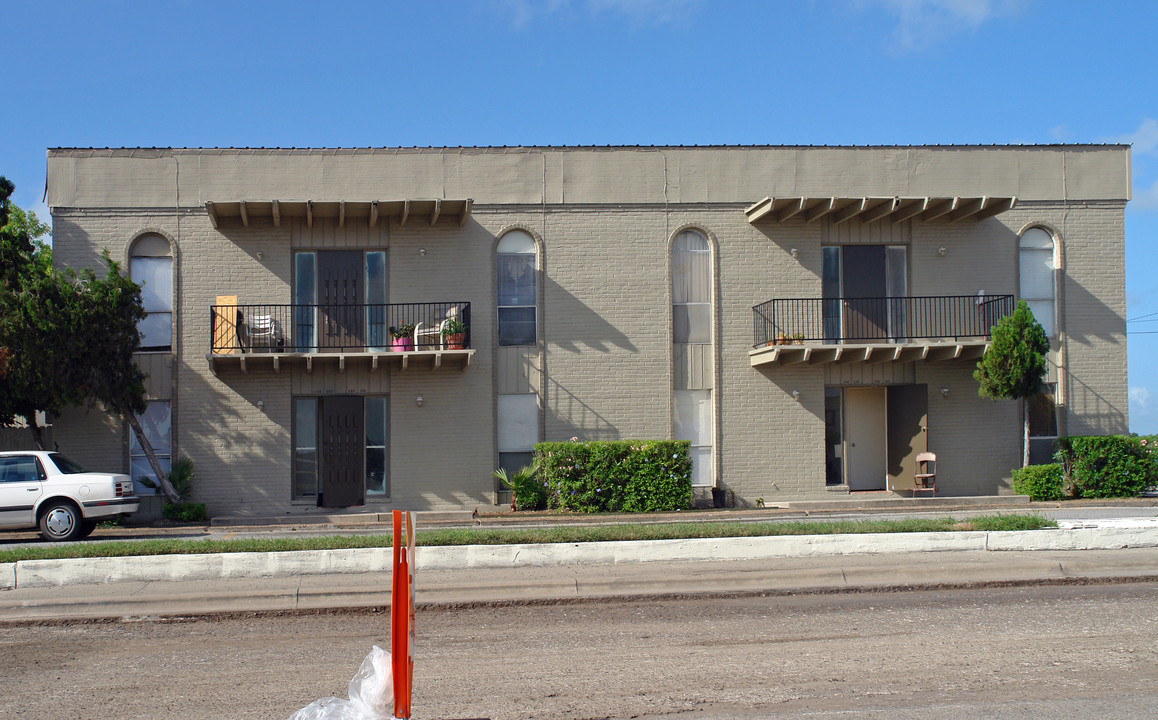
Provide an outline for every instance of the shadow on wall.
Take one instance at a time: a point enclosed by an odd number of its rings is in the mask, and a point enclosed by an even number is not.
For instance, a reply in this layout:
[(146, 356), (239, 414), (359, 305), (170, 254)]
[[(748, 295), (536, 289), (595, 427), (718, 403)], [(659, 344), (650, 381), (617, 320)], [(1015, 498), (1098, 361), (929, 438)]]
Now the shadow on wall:
[[(210, 515), (232, 515), (263, 514), (263, 507), (271, 504), (288, 505), (291, 494), (291, 440), (290, 427), (278, 423), (277, 416), (290, 417), (290, 412), (263, 413), (257, 409), (257, 400), (263, 400), (268, 405), (272, 399), (290, 397), (288, 375), (270, 375), (270, 382), (258, 381), (250, 374), (244, 383), (234, 381), (244, 376), (237, 372), (221, 372), (220, 383), (208, 382), (208, 378), (185, 365), (181, 375), (181, 398), (187, 403), (196, 403), (196, 411), (179, 407), (178, 452), (194, 460), (198, 478), (193, 487), (194, 501), (207, 502)], [(254, 427), (253, 422), (238, 413), (239, 399), (267, 420), (262, 427)]]
[[(581, 300), (548, 277), (545, 280), (545, 295), (549, 312), (545, 314), (544, 323), (547, 328), (546, 335), (552, 344), (567, 352), (578, 353), (582, 347), (606, 353), (614, 347), (636, 354), (638, 350), (626, 336)], [(663, 308), (636, 307), (634, 312), (641, 313), (663, 312)], [(550, 324), (554, 318), (566, 319), (558, 322), (557, 328), (552, 328)]]
[(1070, 413), (1066, 430), (1068, 435), (1124, 434), (1129, 432), (1127, 415), (1122, 408), (1113, 404), (1097, 391), (1071, 372), (1067, 372), (1071, 396), (1068, 400), (1068, 409)]
[(1123, 341), (1126, 335), (1125, 318), (1111, 309), (1079, 283), (1070, 277), (1066, 277), (1065, 290), (1065, 305), (1067, 309), (1082, 308), (1080, 326), (1075, 326), (1074, 313), (1070, 313), (1064, 318), (1068, 337), (1072, 341), (1091, 346), (1099, 342), (1115, 345)]
[(576, 436), (583, 441), (608, 441), (620, 439), (620, 433), (608, 420), (555, 380), (548, 377), (546, 384), (546, 397), (549, 416), (547, 423), (547, 440), (565, 440)]

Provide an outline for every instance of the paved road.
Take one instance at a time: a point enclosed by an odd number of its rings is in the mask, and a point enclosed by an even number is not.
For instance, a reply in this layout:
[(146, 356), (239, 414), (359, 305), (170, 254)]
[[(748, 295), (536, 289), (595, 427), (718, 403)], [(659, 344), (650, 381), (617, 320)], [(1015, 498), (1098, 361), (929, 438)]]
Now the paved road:
[[(593, 602), (574, 605), (423, 610), (419, 612), (414, 709), (416, 717), (565, 718), (754, 718), (758, 717), (863, 718), (1087, 717), (1150, 718), (1158, 705), (1157, 584), (1133, 584), (826, 595), (653, 602)], [(0, 718), (282, 718), (320, 696), (345, 694), (346, 686), (371, 644), (386, 642), (386, 621), (382, 614), (357, 612), (268, 618), (0, 627), (0, 646), (6, 689), (0, 696)]]

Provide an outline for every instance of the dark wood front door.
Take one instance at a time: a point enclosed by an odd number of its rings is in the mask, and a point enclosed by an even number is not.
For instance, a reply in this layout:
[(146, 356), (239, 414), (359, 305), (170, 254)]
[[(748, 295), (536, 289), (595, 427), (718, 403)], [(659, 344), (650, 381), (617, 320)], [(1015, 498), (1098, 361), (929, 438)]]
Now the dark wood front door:
[(321, 351), (361, 349), (364, 344), (363, 287), (363, 253), (359, 251), (322, 251), (317, 253), (318, 275), (318, 294), (321, 331), (319, 341)]
[(887, 337), (887, 302), (886, 247), (881, 245), (843, 246), (843, 282), (842, 295), (845, 303), (844, 324), (844, 338), (851, 340), (870, 340)]
[(365, 436), (363, 398), (355, 396), (326, 396), (321, 399), (321, 431), (322, 473), (319, 505), (326, 507), (344, 507), (364, 504), (365, 481), (364, 477)]

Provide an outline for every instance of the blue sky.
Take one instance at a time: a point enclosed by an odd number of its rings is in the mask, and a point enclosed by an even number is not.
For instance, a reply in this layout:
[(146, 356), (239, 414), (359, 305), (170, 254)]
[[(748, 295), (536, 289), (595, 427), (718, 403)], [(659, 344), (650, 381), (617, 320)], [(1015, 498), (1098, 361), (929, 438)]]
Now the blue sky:
[(1130, 422), (1133, 432), (1158, 433), (1158, 277), (1151, 259), (1158, 230), (1158, 3), (1048, 0), (843, 0), (723, 2), (700, 0), (478, 0), (410, 2), (116, 2), (5, 1), (2, 15), (7, 103), (0, 117), (0, 172), (17, 184), (15, 201), (47, 217), (42, 201), (47, 146), (399, 146), (633, 144), (812, 144), (1133, 143), (1134, 196), (1126, 212), (1127, 314), (1129, 328)]

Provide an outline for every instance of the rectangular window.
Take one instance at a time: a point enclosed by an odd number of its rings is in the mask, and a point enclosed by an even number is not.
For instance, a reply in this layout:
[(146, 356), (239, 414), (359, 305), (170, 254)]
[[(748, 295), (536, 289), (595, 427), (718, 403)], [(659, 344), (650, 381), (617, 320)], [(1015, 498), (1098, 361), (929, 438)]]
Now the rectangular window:
[(843, 464), (842, 406), (842, 392), (840, 387), (825, 387), (825, 441), (826, 463), (826, 485), (840, 485), (844, 483)]
[(1030, 464), (1045, 464), (1053, 462), (1054, 445), (1058, 435), (1057, 409), (1055, 399), (1056, 383), (1045, 383), (1039, 394), (1027, 400), (1029, 422)]
[(294, 287), (295, 321), (294, 343), (297, 351), (316, 352), (317, 344), (315, 317), (317, 301), (316, 280), (316, 254), (312, 252), (303, 252), (295, 254), (295, 283)]
[(699, 487), (712, 487), (714, 478), (712, 453), (713, 429), (712, 390), (675, 390), (674, 395), (674, 421), (673, 434), (675, 440), (686, 440), (691, 442), (690, 453), (693, 465), (692, 472), (692, 485)]
[(387, 296), (387, 266), (386, 251), (373, 251), (365, 253), (366, 323), (366, 339), (367, 349), (371, 351), (384, 352), (388, 343)]
[(365, 435), (366, 456), (365, 465), (366, 491), (367, 496), (388, 496), (387, 477), (388, 462), (387, 451), (388, 425), (388, 409), (385, 397), (366, 397), (365, 402)]
[[(163, 471), (167, 473), (171, 465), (171, 402), (167, 400), (149, 401), (145, 414), (138, 416), (141, 427), (159, 462)], [(146, 487), (139, 482), (141, 478), (147, 478), (157, 483), (157, 477), (134, 431), (130, 431), (130, 476), (134, 482), (134, 486), (138, 494), (154, 494), (154, 490)]]
[(498, 282), (498, 333), (500, 346), (533, 345), (537, 342), (536, 323), (536, 284), (535, 255), (531, 253), (501, 253), (497, 256)]
[(318, 399), (314, 397), (295, 398), (294, 405), (294, 448), (293, 495), (295, 499), (316, 497), (318, 490)]

